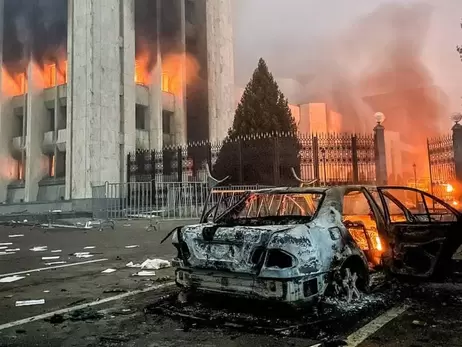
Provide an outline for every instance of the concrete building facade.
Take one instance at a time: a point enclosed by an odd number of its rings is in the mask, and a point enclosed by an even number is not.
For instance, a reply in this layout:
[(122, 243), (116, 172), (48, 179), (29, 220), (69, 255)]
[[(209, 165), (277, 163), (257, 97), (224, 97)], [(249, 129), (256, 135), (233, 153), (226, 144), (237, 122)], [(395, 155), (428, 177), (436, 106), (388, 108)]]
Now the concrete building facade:
[[(57, 59), (51, 64), (36, 63), (31, 57), (22, 72), (11, 72), (3, 66), (0, 81), (2, 87), (0, 119), (0, 202), (9, 203), (66, 200), (91, 198), (93, 185), (127, 181), (127, 155), (139, 149), (160, 149), (165, 146), (209, 139), (215, 141), (225, 137), (234, 115), (234, 79), (231, 0), (72, 0), (67, 0), (67, 44), (63, 51), (56, 53)], [(139, 29), (138, 16), (149, 10), (139, 7), (149, 4), (152, 11), (151, 26), (145, 30), (152, 36), (146, 40)], [(0, 31), (0, 58), (4, 41), (9, 39)], [(0, 18), (3, 19), (4, 2), (11, 0), (0, 0)]]

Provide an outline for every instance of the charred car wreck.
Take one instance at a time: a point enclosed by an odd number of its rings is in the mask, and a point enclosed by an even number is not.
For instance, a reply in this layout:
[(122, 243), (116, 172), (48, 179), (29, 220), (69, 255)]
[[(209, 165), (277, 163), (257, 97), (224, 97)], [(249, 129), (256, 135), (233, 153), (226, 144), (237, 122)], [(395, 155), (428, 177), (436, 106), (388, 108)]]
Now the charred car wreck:
[(363, 293), (368, 291), (372, 274), (384, 271), (394, 274), (429, 278), (443, 274), (448, 269), (452, 256), (462, 243), (461, 216), (458, 211), (438, 198), (413, 188), (398, 187), (340, 186), (323, 188), (305, 187), (279, 188), (242, 192), (214, 190), (204, 211), (200, 224), (177, 228), (172, 235), (172, 241), (178, 252), (176, 260), (176, 283), (186, 291), (195, 291), (274, 300), (295, 305), (313, 302), (330, 294), (349, 301), (361, 297)]

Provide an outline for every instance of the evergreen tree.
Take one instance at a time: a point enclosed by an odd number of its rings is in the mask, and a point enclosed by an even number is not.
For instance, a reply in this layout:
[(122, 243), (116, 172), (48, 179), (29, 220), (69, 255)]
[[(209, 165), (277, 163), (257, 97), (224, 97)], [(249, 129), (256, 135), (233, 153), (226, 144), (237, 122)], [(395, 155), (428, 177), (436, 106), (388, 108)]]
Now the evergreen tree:
[(235, 114), (233, 125), (229, 130), (227, 138), (221, 149), (213, 172), (217, 177), (230, 176), (229, 184), (263, 184), (267, 185), (282, 184), (293, 184), (293, 178), (290, 171), (292, 166), (299, 172), (299, 156), (300, 146), (296, 135), (297, 127), (293, 119), (287, 100), (279, 88), (265, 61), (260, 59), (258, 65), (246, 87)]

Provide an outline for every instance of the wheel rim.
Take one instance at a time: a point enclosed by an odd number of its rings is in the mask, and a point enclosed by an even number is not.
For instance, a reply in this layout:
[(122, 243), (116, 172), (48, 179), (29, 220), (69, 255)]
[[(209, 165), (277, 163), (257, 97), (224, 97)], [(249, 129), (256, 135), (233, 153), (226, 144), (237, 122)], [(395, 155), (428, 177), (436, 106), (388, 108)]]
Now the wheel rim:
[(357, 282), (359, 278), (356, 272), (353, 271), (349, 268), (344, 268), (344, 272), (342, 277), (340, 286), (344, 294), (345, 294), (347, 303), (351, 303), (352, 301), (362, 299), (362, 294), (357, 286)]

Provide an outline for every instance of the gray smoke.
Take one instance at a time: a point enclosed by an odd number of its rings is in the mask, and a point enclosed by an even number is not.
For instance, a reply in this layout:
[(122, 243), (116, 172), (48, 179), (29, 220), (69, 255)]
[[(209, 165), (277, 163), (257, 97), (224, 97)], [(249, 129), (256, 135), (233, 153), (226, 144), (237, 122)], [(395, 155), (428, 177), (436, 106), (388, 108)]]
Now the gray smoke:
[(23, 71), (31, 55), (37, 63), (42, 64), (46, 61), (52, 61), (56, 59), (57, 50), (66, 49), (67, 45), (67, 0), (4, 0), (4, 34), (3, 61), (6, 67), (10, 72)]

